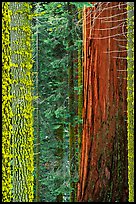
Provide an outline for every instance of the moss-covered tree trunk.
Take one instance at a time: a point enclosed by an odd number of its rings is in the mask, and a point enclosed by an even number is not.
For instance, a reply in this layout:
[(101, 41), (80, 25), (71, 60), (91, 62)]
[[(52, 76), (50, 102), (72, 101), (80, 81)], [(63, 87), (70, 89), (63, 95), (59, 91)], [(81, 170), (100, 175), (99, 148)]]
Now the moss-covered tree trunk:
[(128, 76), (127, 77), (127, 107), (128, 119), (127, 117), (128, 124), (128, 128), (127, 126), (128, 132), (128, 174), (129, 192), (129, 202), (134, 202), (134, 2), (128, 2), (127, 5), (128, 14), (127, 17), (128, 18), (127, 21), (128, 25), (127, 26), (128, 28), (127, 41), (128, 39), (127, 44), (128, 53), (127, 60), (128, 64), (127, 71)]
[(30, 7), (29, 3), (25, 2), (12, 2), (9, 5), (12, 13), (11, 16), (11, 31), (10, 35), (11, 57), (11, 81), (12, 79), (11, 88), (12, 99), (11, 103), (13, 115), (12, 118), (12, 132), (11, 139), (12, 161), (11, 165), (12, 171), (12, 202), (33, 202), (33, 172), (34, 168), (33, 159), (33, 123), (32, 88), (33, 85), (31, 76), (32, 72), (32, 61), (31, 38), (31, 30), (29, 17), (30, 13)]

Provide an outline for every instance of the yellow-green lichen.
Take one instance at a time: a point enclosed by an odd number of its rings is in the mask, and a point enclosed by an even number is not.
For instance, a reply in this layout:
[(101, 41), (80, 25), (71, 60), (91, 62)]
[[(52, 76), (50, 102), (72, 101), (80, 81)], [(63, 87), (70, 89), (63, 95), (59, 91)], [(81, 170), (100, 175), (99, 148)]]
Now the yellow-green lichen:
[(11, 170), (10, 166), (11, 154), (10, 144), (11, 136), (11, 132), (12, 128), (11, 123), (12, 114), (11, 103), (10, 86), (11, 82), (10, 75), (10, 62), (11, 64), (10, 57), (10, 30), (10, 19), (9, 2), (3, 2), (2, 5), (2, 201), (5, 202), (10, 202), (11, 198)]
[(2, 2), (2, 16), (3, 14), (2, 23), (2, 80), (2, 132), (2, 184), (2, 202), (33, 202), (33, 187), (34, 181), (33, 172), (34, 168), (33, 155), (33, 121), (32, 88), (33, 84), (31, 75), (33, 62), (32, 58), (31, 39), (31, 28), (30, 21), (27, 16), (31, 15), (30, 10), (30, 3), (24, 2)]
[(11, 18), (11, 36), (10, 34), (11, 42), (11, 47), (12, 53), (11, 57), (12, 61), (12, 66), (11, 70), (12, 76), (12, 91), (13, 96), (12, 103), (13, 116), (12, 119), (13, 128), (12, 141), (13, 166), (12, 179), (13, 187), (12, 192), (13, 198), (13, 202), (33, 202), (33, 180), (34, 182), (33, 174), (34, 166), (33, 155), (34, 157), (33, 148), (33, 112), (32, 99), (33, 101), (32, 92), (32, 88), (33, 84), (31, 76), (32, 68), (32, 60), (31, 37), (31, 28), (30, 21), (27, 16), (30, 15), (30, 4), (26, 2), (11, 2), (10, 5), (13, 14)]
[(127, 101), (128, 119), (127, 117), (128, 125), (127, 127), (128, 131), (128, 175), (129, 193), (129, 202), (134, 202), (134, 2), (128, 2), (127, 5), (128, 14), (127, 26), (128, 31), (127, 38), (127, 47), (128, 51), (127, 60), (128, 64), (127, 69)]

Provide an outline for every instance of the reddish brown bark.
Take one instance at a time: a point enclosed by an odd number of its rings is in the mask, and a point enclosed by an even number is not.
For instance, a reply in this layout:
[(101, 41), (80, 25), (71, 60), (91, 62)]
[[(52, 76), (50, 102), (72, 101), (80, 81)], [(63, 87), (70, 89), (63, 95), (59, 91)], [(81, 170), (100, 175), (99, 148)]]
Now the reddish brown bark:
[[(78, 185), (78, 201), (113, 201), (111, 202), (120, 201), (127, 201), (127, 143), (127, 139), (126, 109), (126, 59), (120, 59), (122, 58), (126, 58), (126, 47), (126, 35), (122, 32), (126, 32), (126, 24), (124, 19), (126, 19), (126, 5), (122, 2), (102, 2), (92, 11), (88, 7), (84, 12), (84, 80), (83, 84), (84, 88), (83, 124), (82, 147), (80, 170), (80, 179)], [(105, 22), (104, 19), (109, 21), (111, 22)]]

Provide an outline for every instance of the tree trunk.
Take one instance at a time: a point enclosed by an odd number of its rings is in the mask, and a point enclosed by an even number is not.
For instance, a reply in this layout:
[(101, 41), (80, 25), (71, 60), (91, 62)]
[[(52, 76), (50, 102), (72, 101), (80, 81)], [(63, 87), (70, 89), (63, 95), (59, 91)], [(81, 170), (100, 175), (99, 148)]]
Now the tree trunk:
[[(37, 100), (36, 109), (36, 156), (35, 154), (36, 158), (36, 178), (35, 176), (36, 182), (36, 202), (40, 202), (40, 180), (39, 182), (40, 178), (40, 112), (39, 103), (38, 101), (40, 100)], [(36, 24), (37, 28), (36, 33), (37, 31), (36, 36), (36, 74), (37, 72), (36, 79), (36, 94), (38, 98), (39, 96), (39, 34), (38, 25), (39, 27), (38, 16), (36, 19)], [(39, 8), (39, 4), (37, 2), (36, 7), (36, 12), (38, 13)]]
[(69, 146), (70, 154), (69, 158), (70, 162), (70, 176), (71, 178), (70, 185), (72, 189), (70, 196), (70, 201), (73, 202), (75, 201), (75, 183), (73, 180), (75, 173), (75, 145), (74, 122), (74, 75), (73, 58), (73, 51), (71, 48), (72, 45), (73, 47), (73, 41), (71, 33), (72, 27), (72, 4), (71, 6), (69, 2), (67, 3), (68, 7), (68, 11), (69, 17), (68, 15), (69, 20), (68, 25), (69, 34), (68, 39), (69, 55), (68, 70), (68, 78), (69, 96), (69, 112), (70, 116), (69, 121)]
[[(61, 172), (63, 162), (63, 158), (64, 154), (63, 149), (63, 125), (61, 124), (56, 124), (61, 126), (56, 130), (55, 130), (54, 134), (57, 142), (58, 144), (57, 143), (58, 147), (57, 146), (56, 150), (55, 156), (57, 156), (55, 167), (55, 173), (57, 173), (57, 176), (58, 174), (60, 179), (62, 175), (61, 176), (62, 170)], [(63, 194), (61, 193), (59, 194), (58, 194), (56, 198), (56, 202), (63, 202)], [(60, 181), (59, 180), (56, 184), (56, 189), (60, 187), (62, 184), (61, 178)]]
[(34, 168), (33, 159), (34, 154), (33, 149), (33, 117), (32, 94), (32, 87), (33, 85), (31, 75), (32, 62), (31, 39), (31, 34), (30, 21), (28, 20), (30, 12), (30, 8), (29, 3), (25, 2), (10, 2), (10, 8), (12, 13), (11, 18), (11, 33), (10, 37), (11, 55), (11, 78), (12, 82), (11, 87), (12, 101), (11, 103), (13, 115), (12, 120), (12, 133), (11, 137), (12, 163), (11, 165), (12, 169), (12, 192), (13, 202), (33, 202), (33, 172)]
[[(126, 48), (126, 38), (125, 34), (126, 30), (124, 18), (126, 20), (126, 4), (119, 2), (102, 3), (98, 2), (97, 7), (94, 7), (90, 13), (90, 8), (84, 9), (84, 71), (83, 75), (84, 79), (83, 86), (84, 91), (83, 96), (84, 96), (83, 113), (83, 127), (81, 155), (80, 170), (80, 179), (78, 185), (78, 201), (81, 202), (87, 201), (98, 202), (116, 202), (127, 201), (128, 197), (127, 166), (127, 134), (126, 111), (127, 110), (126, 103), (126, 55), (127, 57)], [(119, 26), (120, 21), (117, 20), (122, 20), (124, 27)], [(122, 13), (122, 15), (117, 15)]]
[(134, 2), (128, 2), (127, 4), (128, 14), (127, 19), (128, 29), (127, 40), (128, 38), (127, 44), (128, 54), (127, 63), (128, 61), (127, 67), (128, 65), (127, 72), (128, 76), (127, 77), (128, 81), (127, 82), (127, 98), (128, 120), (128, 128), (127, 126), (128, 132), (128, 167), (129, 171), (128, 174), (129, 192), (129, 202), (134, 202)]

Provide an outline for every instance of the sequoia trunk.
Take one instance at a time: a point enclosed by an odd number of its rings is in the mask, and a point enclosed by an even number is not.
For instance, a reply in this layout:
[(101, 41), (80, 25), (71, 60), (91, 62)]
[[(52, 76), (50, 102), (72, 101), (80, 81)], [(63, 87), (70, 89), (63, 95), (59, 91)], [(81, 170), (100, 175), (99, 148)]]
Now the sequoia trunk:
[(127, 164), (127, 134), (126, 111), (126, 70), (126, 58), (127, 54), (126, 49), (126, 3), (120, 2), (97, 2), (96, 6), (91, 10), (90, 8), (84, 9), (84, 61), (83, 86), (84, 90), (83, 119), (82, 147), (81, 151), (80, 174), (80, 179), (78, 185), (78, 201), (87, 201), (116, 202), (127, 201), (128, 197)]

